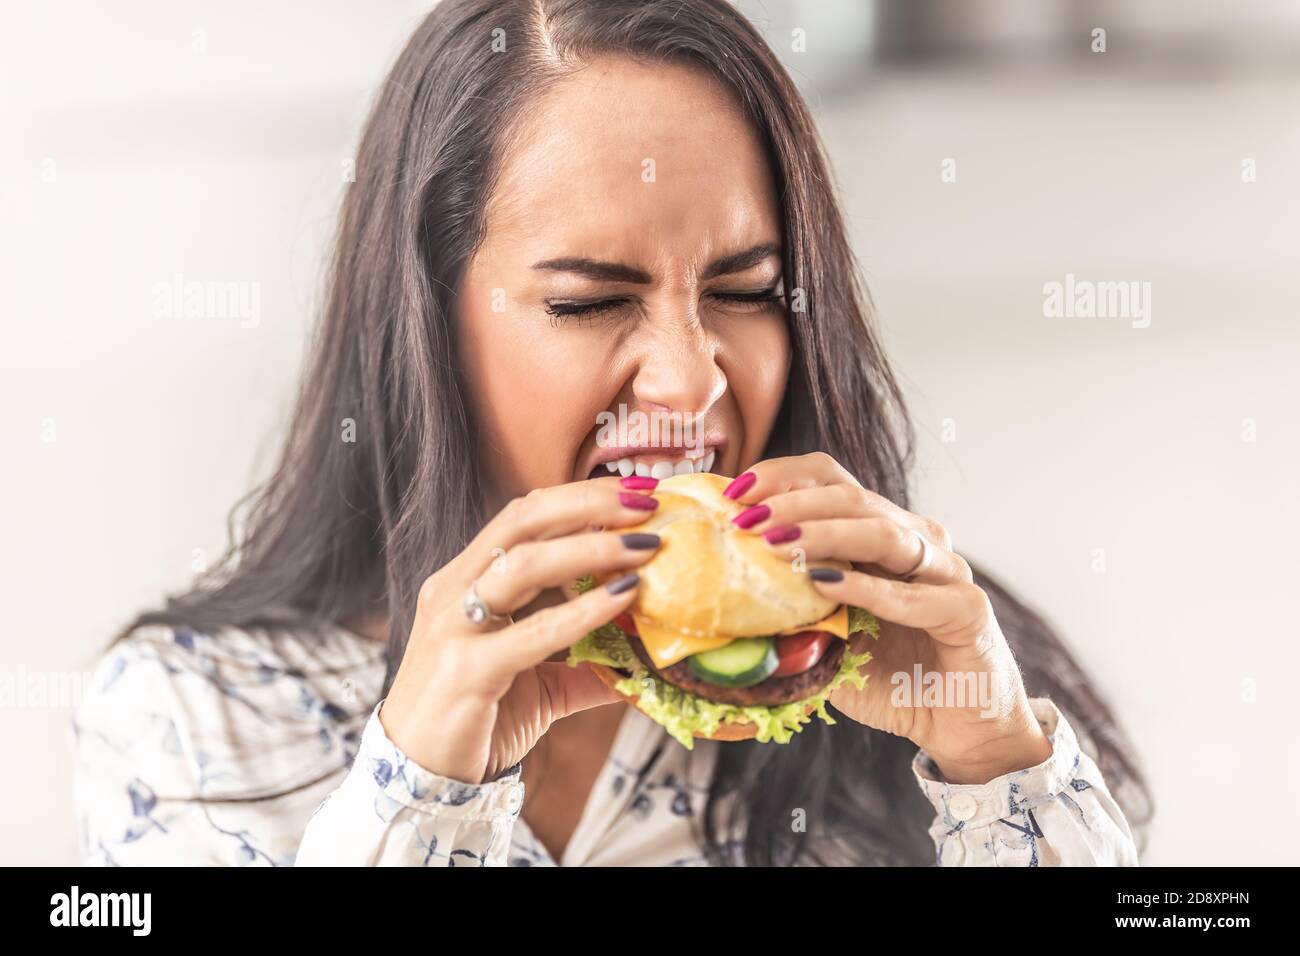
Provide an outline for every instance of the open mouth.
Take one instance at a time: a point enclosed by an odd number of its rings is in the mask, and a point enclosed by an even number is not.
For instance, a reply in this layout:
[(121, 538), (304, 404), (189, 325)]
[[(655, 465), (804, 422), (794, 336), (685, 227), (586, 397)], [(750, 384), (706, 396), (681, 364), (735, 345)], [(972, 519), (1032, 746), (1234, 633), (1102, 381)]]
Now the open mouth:
[(594, 478), (611, 474), (618, 474), (624, 477), (635, 475), (663, 480), (671, 476), (707, 472), (711, 472), (717, 460), (717, 447), (705, 446), (698, 449), (688, 449), (683, 452), (676, 449), (634, 454), (599, 463), (591, 470), (587, 477)]

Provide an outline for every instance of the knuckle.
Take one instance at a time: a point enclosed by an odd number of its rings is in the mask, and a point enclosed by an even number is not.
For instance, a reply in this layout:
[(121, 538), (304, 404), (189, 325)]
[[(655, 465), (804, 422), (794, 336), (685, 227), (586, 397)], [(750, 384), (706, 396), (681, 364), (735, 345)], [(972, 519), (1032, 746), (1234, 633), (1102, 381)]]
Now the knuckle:
[(862, 519), (862, 525), (867, 532), (873, 535), (883, 537), (887, 540), (892, 540), (898, 529), (896, 522), (878, 515), (871, 515)]
[(417, 607), (419, 611), (429, 612), (437, 607), (444, 587), (439, 579), (439, 574), (435, 573), (424, 580), (420, 586), (417, 595)]
[(848, 471), (831, 455), (823, 451), (815, 451), (804, 456), (807, 463), (812, 469), (825, 476), (832, 476), (836, 481), (857, 484), (852, 480)]
[(536, 487), (532, 491), (510, 499), (510, 505), (506, 506), (514, 524), (523, 524), (537, 509), (538, 494)]
[(879, 496), (867, 489), (857, 485), (847, 483), (840, 486), (849, 497), (850, 502), (856, 513), (861, 514), (871, 513), (879, 501)]
[(888, 527), (891, 542), (909, 551), (915, 550), (916, 540), (912, 530), (907, 526), (889, 518), (879, 519)]
[(877, 516), (870, 516), (862, 519), (862, 526), (864, 530), (864, 540), (872, 543), (872, 554), (877, 560), (883, 558), (892, 550), (898, 548), (900, 541), (898, 535), (899, 529), (895, 523), (885, 518)]
[(909, 611), (923, 600), (921, 592), (915, 586), (893, 584), (888, 589), (887, 593), (891, 595), (899, 608), (904, 611)]
[(953, 553), (952, 557), (956, 568), (957, 576), (962, 580), (969, 583), (973, 581), (973, 570), (967, 561), (959, 554)]
[(552, 608), (531, 615), (522, 622), (523, 637), (530, 643), (550, 644), (557, 635), (559, 630), (559, 624), (556, 613), (558, 609)]
[(532, 541), (523, 541), (515, 544), (506, 551), (497, 562), (494, 562), (494, 570), (501, 575), (507, 575), (517, 569), (529, 567), (539, 559), (540, 543)]
[(932, 593), (927, 585), (904, 582), (904, 586), (901, 591), (907, 604), (913, 607), (924, 607), (930, 603)]
[(870, 519), (879, 530), (886, 549), (910, 553), (916, 549), (916, 543), (914, 537), (908, 528), (889, 518), (880, 517)]
[(950, 548), (952, 542), (949, 533), (943, 524), (931, 517), (922, 517), (924, 532), (931, 541), (945, 548)]
[(977, 623), (982, 626), (992, 619), (992, 609), (990, 601), (985, 591), (974, 583), (963, 583), (958, 586), (962, 602), (972, 623)]
[(498, 546), (492, 548), (489, 553), (490, 559), (487, 572), (503, 573), (507, 568), (511, 559), (511, 552)]
[(525, 497), (516, 497), (509, 500), (500, 513), (500, 517), (509, 525), (517, 525), (522, 521), (524, 513), (527, 507)]
[(624, 511), (620, 501), (621, 487), (615, 483), (588, 482), (581, 488), (580, 508), (594, 519), (598, 517), (611, 517)]
[(586, 540), (578, 543), (584, 550), (588, 549), (595, 558), (611, 563), (615, 563), (629, 554), (630, 550), (622, 543), (622, 533), (617, 531), (593, 532), (586, 536)]
[(578, 504), (580, 509), (588, 513), (595, 511), (602, 504), (608, 501), (611, 495), (611, 491), (605, 487), (599, 486), (592, 482), (587, 482), (579, 486)]

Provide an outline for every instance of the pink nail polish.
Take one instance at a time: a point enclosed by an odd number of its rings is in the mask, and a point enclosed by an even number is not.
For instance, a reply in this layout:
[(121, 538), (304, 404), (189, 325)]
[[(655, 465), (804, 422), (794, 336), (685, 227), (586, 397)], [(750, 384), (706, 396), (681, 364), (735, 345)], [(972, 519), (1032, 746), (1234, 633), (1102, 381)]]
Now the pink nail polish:
[(770, 528), (762, 535), (769, 544), (776, 545), (793, 541), (800, 537), (801, 529), (796, 525), (786, 525)]
[(631, 475), (620, 479), (620, 483), (621, 487), (631, 490), (652, 490), (656, 488), (659, 480), (650, 476)]
[(649, 511), (655, 510), (659, 504), (657, 500), (647, 495), (628, 493), (624, 492), (619, 494), (620, 503), (625, 507), (636, 510)]
[(733, 480), (723, 492), (724, 496), (728, 497), (734, 500), (740, 497), (756, 483), (757, 477), (753, 472), (746, 472)]
[(748, 529), (761, 522), (767, 520), (771, 513), (770, 508), (764, 504), (757, 504), (746, 509), (732, 519), (733, 524), (742, 529)]

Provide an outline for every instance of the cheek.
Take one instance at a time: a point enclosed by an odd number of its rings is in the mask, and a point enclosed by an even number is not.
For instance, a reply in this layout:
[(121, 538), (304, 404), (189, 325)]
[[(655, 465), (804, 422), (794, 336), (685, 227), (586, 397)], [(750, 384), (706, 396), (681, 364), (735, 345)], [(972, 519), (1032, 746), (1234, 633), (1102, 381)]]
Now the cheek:
[(475, 415), (481, 434), (483, 473), (493, 493), (504, 501), (534, 488), (571, 481), (572, 454), (594, 423), (595, 412), (588, 409), (601, 384), (593, 380), (591, 358), (582, 350), (579, 336), (567, 336), (549, 326), (547, 318), (509, 305), (501, 312), (467, 310), (462, 313), (462, 356), (467, 370)]
[(734, 397), (744, 422), (747, 446), (757, 454), (766, 443), (768, 434), (782, 401), (790, 363), (790, 347), (788, 327), (783, 316), (773, 316), (731, 323), (720, 335), (721, 342), (720, 361), (728, 380), (729, 389)]

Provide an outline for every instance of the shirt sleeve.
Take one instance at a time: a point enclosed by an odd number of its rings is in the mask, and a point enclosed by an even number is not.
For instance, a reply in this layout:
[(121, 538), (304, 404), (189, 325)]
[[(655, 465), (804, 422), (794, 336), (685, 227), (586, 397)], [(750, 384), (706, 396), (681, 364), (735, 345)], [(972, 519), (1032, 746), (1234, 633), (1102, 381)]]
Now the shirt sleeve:
[(415, 764), (387, 739), (375, 709), (347, 713), (317, 696), (298, 663), (272, 660), (269, 649), (227, 633), (219, 644), (194, 634), (159, 627), (144, 629), (114, 646), (98, 666), (88, 692), (74, 718), (77, 812), (82, 861), (88, 865), (504, 865), (524, 794), (518, 766), (491, 784), (469, 785), (432, 774)]
[(914, 758), (913, 769), (917, 781), (938, 815), (930, 829), (940, 866), (1138, 866), (1136, 845), (1126, 819), (1107, 788), (1093, 759), (1081, 750), (1071, 725), (1049, 699), (1031, 699), (1030, 706), (1052, 745), (1052, 756), (1037, 766), (1009, 773), (983, 784), (958, 785), (946, 783), (931, 757), (923, 750)]
[(523, 788), (518, 764), (496, 781), (472, 785), (435, 774), (413, 762), (387, 737), (378, 716), (382, 702), (372, 712), (364, 730), (358, 755), (342, 784), (325, 799), (310, 820), (299, 847), (296, 865), (505, 866), (513, 829), (523, 804)]
[(243, 833), (216, 825), (204, 806), (194, 802), (202, 789), (203, 761), (176, 722), (182, 706), (173, 682), (177, 666), (167, 658), (163, 640), (141, 639), (121, 642), (97, 666), (90, 688), (73, 721), (76, 806), (81, 859), (86, 866), (269, 864), (275, 861)]

